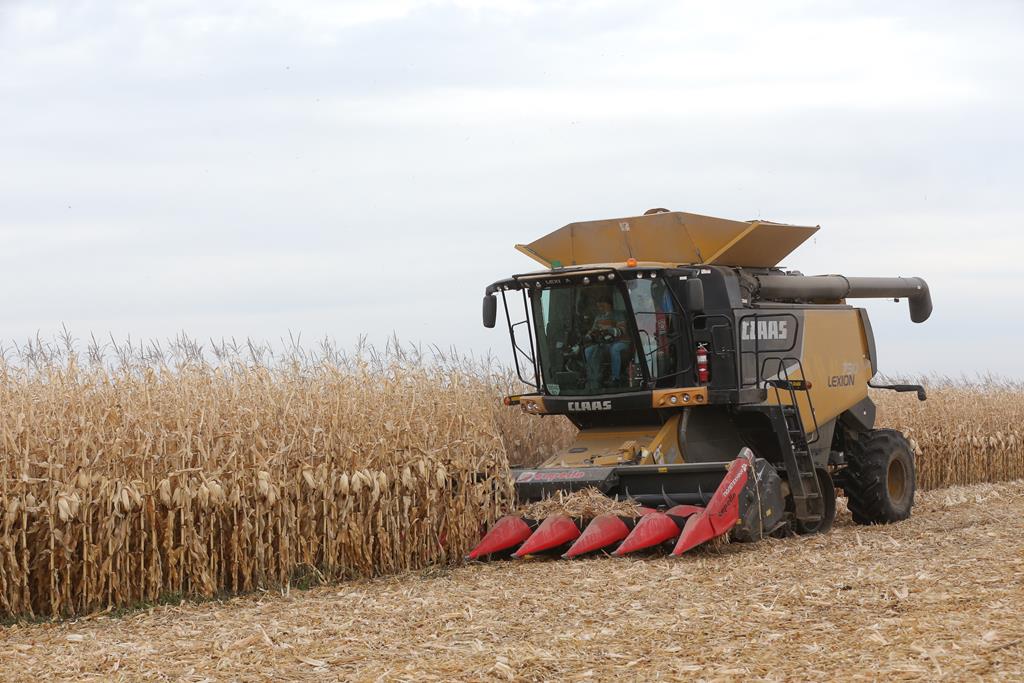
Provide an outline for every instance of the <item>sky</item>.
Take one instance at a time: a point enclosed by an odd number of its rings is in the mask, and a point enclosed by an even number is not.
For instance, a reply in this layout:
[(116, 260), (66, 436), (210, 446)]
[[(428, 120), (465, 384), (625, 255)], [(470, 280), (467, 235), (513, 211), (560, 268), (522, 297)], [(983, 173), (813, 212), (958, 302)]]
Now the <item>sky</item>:
[(757, 218), (823, 227), (782, 264), (808, 273), (924, 276), (932, 290), (936, 313), (923, 326), (910, 323), (905, 302), (869, 301), (882, 372), (890, 375), (987, 373), (1024, 378), (1024, 308), (1016, 299), (1024, 279), (1024, 4), (1017, 2), (798, 2), (426, 1), (74, 2), (0, 0), (0, 339), (53, 335), (65, 326), (78, 338), (168, 338), (184, 332), (196, 338), (331, 339), (350, 347), (361, 336), (379, 344), (394, 333), (403, 341), (510, 359), (507, 334), (480, 326), (480, 301), (486, 284), (537, 265), (512, 249), (572, 221), (635, 215), (655, 206), (742, 220)]

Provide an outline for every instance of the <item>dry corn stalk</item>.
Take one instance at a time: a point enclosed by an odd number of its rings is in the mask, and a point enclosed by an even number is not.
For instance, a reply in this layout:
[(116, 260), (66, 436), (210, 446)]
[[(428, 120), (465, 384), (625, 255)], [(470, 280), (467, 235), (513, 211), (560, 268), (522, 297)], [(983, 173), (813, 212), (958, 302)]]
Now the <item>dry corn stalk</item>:
[(933, 381), (928, 389), (928, 400), (922, 403), (904, 394), (880, 391), (872, 396), (879, 406), (877, 424), (902, 430), (916, 451), (918, 487), (926, 489), (938, 488), (952, 485), (1024, 479), (1024, 388), (1015, 383), (988, 379), (970, 383), (943, 380)]
[(310, 567), (320, 579), (375, 575), (459, 560), (478, 536), (480, 528), (512, 504), (505, 448), (495, 424), (495, 380), (490, 374), (398, 355), (381, 358), (322, 358), (314, 362), (262, 364), (232, 359), (218, 364), (83, 366), (74, 361), (0, 365), (0, 615), (69, 615), (159, 599), (166, 594), (210, 595), (284, 584)]
[(554, 514), (565, 514), (573, 517), (590, 518), (610, 513), (628, 517), (640, 517), (641, 506), (631, 501), (619, 501), (604, 495), (595, 488), (589, 487), (579, 491), (571, 492), (558, 491), (554, 496), (521, 507), (518, 512), (527, 518), (540, 520)]

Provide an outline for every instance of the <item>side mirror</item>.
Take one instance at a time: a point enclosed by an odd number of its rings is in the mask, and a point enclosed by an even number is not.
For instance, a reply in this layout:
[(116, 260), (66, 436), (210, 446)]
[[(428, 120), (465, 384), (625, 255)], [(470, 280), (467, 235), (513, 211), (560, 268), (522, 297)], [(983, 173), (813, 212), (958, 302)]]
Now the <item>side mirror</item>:
[(696, 278), (690, 278), (685, 281), (684, 296), (683, 305), (688, 312), (697, 313), (703, 312), (704, 308), (704, 299), (703, 284), (701, 280)]
[(494, 328), (496, 323), (497, 307), (497, 300), (496, 296), (492, 294), (484, 295), (482, 311), (483, 315), (483, 325), (487, 328)]

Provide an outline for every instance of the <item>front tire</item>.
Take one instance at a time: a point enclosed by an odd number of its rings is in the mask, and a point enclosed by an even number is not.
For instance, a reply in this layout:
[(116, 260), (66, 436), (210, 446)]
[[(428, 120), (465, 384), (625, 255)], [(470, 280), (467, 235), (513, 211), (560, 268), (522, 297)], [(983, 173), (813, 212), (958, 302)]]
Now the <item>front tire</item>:
[(893, 523), (910, 517), (916, 488), (916, 474), (913, 451), (907, 439), (898, 430), (878, 429), (865, 432), (850, 444), (847, 455), (847, 465), (842, 484), (853, 519), (856, 523), (864, 525)]

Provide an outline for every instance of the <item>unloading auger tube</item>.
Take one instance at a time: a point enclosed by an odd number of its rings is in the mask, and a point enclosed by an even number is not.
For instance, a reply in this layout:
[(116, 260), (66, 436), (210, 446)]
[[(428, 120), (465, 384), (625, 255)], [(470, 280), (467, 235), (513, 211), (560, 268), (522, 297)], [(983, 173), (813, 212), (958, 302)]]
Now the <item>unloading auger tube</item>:
[(515, 275), (487, 286), (483, 310), (484, 326), (495, 327), (500, 297), (519, 377), (531, 390), (504, 400), (531, 415), (570, 420), (579, 431), (575, 441), (538, 465), (512, 467), (511, 474), (520, 504), (590, 487), (629, 505), (613, 508), (630, 514), (552, 515), (540, 520), (513, 513), (495, 522), (468, 558), (547, 556), (571, 557), (601, 552), (616, 556), (663, 547), (676, 556), (716, 536), (751, 542), (773, 533), (825, 533), (835, 518), (837, 488), (842, 490), (856, 524), (893, 523), (910, 516), (915, 490), (914, 453), (900, 432), (875, 428), (875, 409), (867, 387), (926, 393), (920, 385), (869, 385), (879, 369), (875, 341), (867, 311), (847, 303), (858, 298), (908, 298), (911, 320), (924, 323), (933, 311), (928, 285), (919, 277), (805, 276), (777, 265), (819, 228), (758, 221), (736, 221), (655, 209), (641, 216), (571, 223), (517, 249), (545, 266), (543, 270)]
[(818, 303), (832, 303), (849, 298), (898, 298), (903, 297), (908, 298), (911, 320), (916, 323), (926, 322), (932, 312), (932, 303), (928, 285), (923, 279), (916, 277), (905, 278), (901, 277), (848, 277), (839, 275), (802, 276), (794, 275), (754, 275), (759, 285), (757, 294), (766, 299), (780, 299)]

